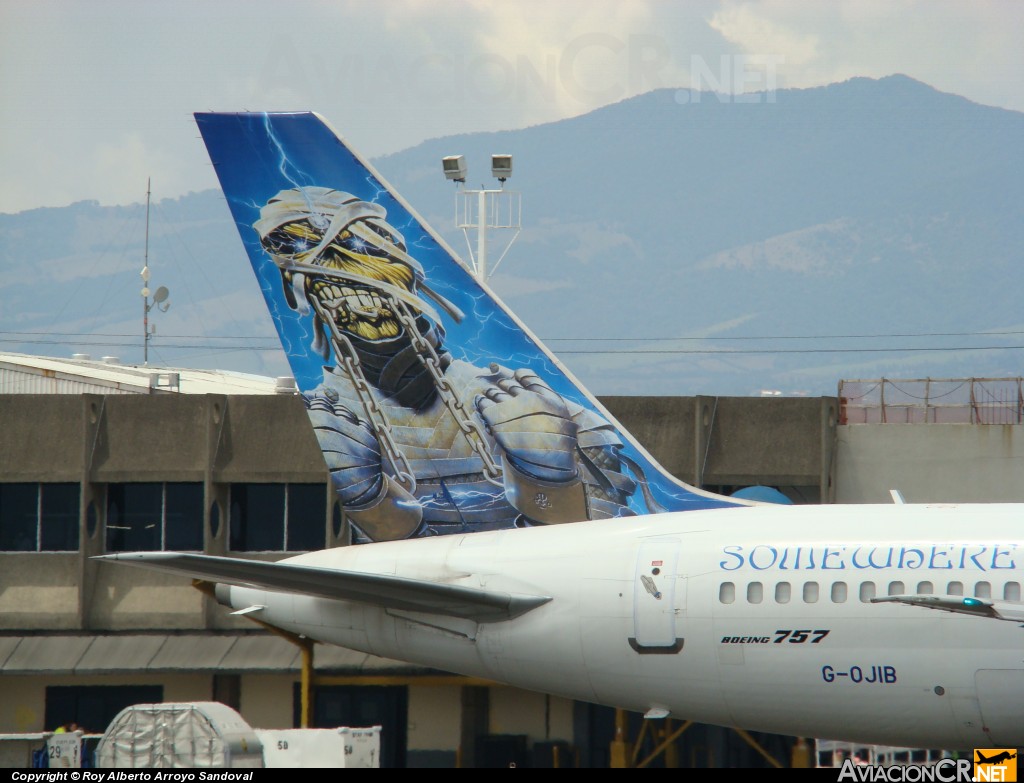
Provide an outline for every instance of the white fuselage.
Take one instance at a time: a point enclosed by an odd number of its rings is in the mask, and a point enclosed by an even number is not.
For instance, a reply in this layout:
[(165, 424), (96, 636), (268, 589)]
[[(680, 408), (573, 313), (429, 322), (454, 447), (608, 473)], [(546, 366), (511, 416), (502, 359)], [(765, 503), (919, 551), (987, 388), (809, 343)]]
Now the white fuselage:
[(289, 558), (291, 563), (425, 579), (514, 594), (551, 596), (552, 601), (510, 621), (485, 623), (239, 587), (230, 588), (230, 604), (238, 609), (262, 604), (259, 619), (282, 628), (359, 651), (580, 700), (695, 721), (791, 735), (927, 748), (1014, 747), (1024, 745), (1024, 627), (1019, 623), (894, 603), (870, 603), (870, 597), (898, 594), (953, 594), (1019, 602), (1024, 575), (1024, 507), (1011, 505), (893, 506), (768, 506), (679, 513), (338, 548)]

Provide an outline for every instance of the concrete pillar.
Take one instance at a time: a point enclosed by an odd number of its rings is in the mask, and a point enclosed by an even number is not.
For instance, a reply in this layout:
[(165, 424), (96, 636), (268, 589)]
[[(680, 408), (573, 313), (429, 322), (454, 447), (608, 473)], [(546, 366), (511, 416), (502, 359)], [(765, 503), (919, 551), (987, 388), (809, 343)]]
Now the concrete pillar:
[[(224, 395), (207, 395), (205, 400), (206, 414), (206, 456), (204, 468), (204, 553), (221, 557), (227, 554), (230, 529), (230, 485), (215, 481), (215, 471), (220, 462), (222, 443), (225, 436), (228, 413), (228, 397)], [(223, 609), (207, 594), (203, 601), (203, 625), (209, 629), (218, 627), (216, 620), (222, 617)]]
[(695, 396), (694, 405), (693, 473), (690, 482), (695, 487), (702, 488), (713, 436), (715, 419), (717, 412), (718, 397), (709, 396)]
[(820, 411), (820, 430), (821, 436), (819, 493), (820, 503), (835, 503), (835, 467), (838, 438), (838, 432), (837, 428), (839, 413), (838, 398), (830, 397), (822, 397)]
[(91, 558), (105, 552), (106, 485), (93, 480), (97, 459), (104, 444), (105, 410), (106, 396), (97, 394), (83, 394), (81, 398), (81, 441), (80, 446), (83, 450), (80, 490), (79, 528), (80, 532), (77, 624), (80, 629), (88, 629), (99, 563)]

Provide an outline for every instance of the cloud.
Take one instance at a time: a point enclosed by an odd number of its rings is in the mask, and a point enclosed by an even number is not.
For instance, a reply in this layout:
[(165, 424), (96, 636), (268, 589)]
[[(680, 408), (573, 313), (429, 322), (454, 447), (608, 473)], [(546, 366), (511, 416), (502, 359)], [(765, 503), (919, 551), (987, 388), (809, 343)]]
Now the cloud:
[(764, 13), (764, 5), (743, 4), (722, 9), (711, 17), (708, 24), (726, 39), (738, 46), (744, 53), (777, 57), (790, 66), (805, 66), (815, 61), (819, 55), (819, 39), (817, 35), (800, 32)]
[(431, 2), (414, 0), (328, 2), (324, 0), (220, 0), (216, 3), (140, 3), (129, 0), (0, 0), (0, 113), (5, 118), (0, 162), (5, 178), (0, 211), (11, 212), (87, 199), (110, 203), (137, 199), (149, 174), (162, 197), (217, 185), (191, 117), (195, 110), (318, 110), (362, 153), (374, 158), (443, 135), (514, 128), (565, 118), (660, 87), (739, 88), (750, 91), (771, 86), (746, 79), (759, 66), (749, 58), (769, 55), (778, 69), (778, 86), (817, 86), (859, 75), (876, 77), (899, 72), (984, 103), (1024, 110), (1024, 49), (1017, 40), (1024, 25), (1024, 3), (896, 0), (837, 0), (828, 4), (795, 0), (697, 0), (688, 3), (561, 0)]
[(991, 0), (967, 4), (954, 0), (839, 0), (827, 3), (808, 3), (795, 0), (725, 0), (709, 19), (709, 24), (742, 53), (780, 55), (779, 87), (807, 87), (841, 81), (857, 76), (879, 77), (902, 72), (945, 91), (1006, 108), (1024, 110), (1024, 49), (1010, 42), (1024, 26), (1024, 4)]

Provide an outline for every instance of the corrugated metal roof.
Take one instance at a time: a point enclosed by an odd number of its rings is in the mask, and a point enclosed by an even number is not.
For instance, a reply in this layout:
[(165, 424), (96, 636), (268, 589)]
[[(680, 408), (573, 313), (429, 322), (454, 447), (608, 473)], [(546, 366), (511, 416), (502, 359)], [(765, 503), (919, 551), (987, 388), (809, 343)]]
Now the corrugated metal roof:
[(21, 640), (21, 637), (0, 637), (0, 671), (2, 671), (5, 663), (17, 647)]
[(278, 637), (267, 637), (249, 636), (238, 638), (225, 655), (220, 664), (221, 668), (228, 670), (251, 670), (262, 671), (299, 670), (301, 663), (301, 655), (298, 647)]
[(78, 358), (67, 359), (0, 352), (0, 394), (74, 394), (89, 393), (112, 394), (159, 394), (163, 393), (218, 394), (257, 394), (292, 393), (296, 390), (291, 378), (274, 378), (230, 371), (159, 367), (144, 365), (122, 364), (115, 360), (107, 361)]
[(166, 636), (160, 649), (148, 664), (149, 668), (162, 671), (213, 670), (218, 668), (227, 653), (236, 642), (236, 636), (207, 636), (183, 635), (183, 636)]
[[(299, 672), (302, 658), (297, 647), (273, 634), (141, 634), (0, 636), (0, 675), (153, 673), (164, 672)], [(314, 652), (315, 671), (349, 675), (413, 673), (429, 671), (408, 664), (326, 645), (317, 645)]]
[(102, 673), (125, 670), (137, 671), (148, 669), (151, 662), (165, 641), (163, 636), (138, 636), (130, 639), (120, 636), (96, 636), (75, 664), (74, 669), (76, 673)]
[(74, 672), (74, 665), (82, 657), (95, 637), (70, 637), (62, 636), (38, 636), (22, 637), (16, 647), (4, 663), (2, 671), (6, 673), (36, 674), (54, 671)]
[[(384, 660), (367, 654), (332, 645), (318, 645), (314, 652), (315, 668), (351, 671), (376, 671), (387, 667), (380, 664)], [(395, 666), (404, 666), (408, 669), (408, 664), (395, 664)]]

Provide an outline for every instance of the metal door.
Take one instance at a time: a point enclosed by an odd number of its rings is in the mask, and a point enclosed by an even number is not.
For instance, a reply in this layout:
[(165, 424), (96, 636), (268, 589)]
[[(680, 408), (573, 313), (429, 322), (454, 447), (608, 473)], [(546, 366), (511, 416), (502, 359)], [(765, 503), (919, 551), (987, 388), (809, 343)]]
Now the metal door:
[(640, 654), (676, 654), (682, 649), (684, 641), (680, 626), (685, 612), (686, 586), (685, 576), (678, 573), (678, 566), (680, 543), (679, 539), (652, 539), (642, 543), (638, 551), (634, 585), (634, 635), (628, 640), (632, 648)]

